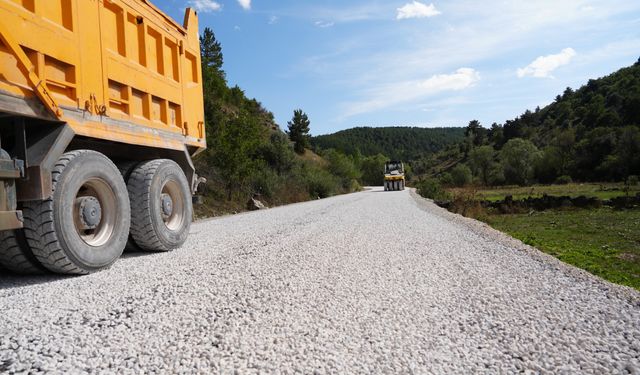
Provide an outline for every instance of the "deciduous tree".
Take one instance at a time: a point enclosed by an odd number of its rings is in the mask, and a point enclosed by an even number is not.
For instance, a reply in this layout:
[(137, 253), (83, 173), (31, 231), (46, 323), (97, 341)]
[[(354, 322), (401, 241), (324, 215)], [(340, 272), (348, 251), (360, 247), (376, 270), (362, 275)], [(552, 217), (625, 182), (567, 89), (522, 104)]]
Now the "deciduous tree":
[(519, 138), (514, 138), (507, 142), (501, 151), (500, 156), (504, 171), (504, 176), (508, 183), (513, 183), (521, 185), (527, 185), (532, 182), (534, 175), (534, 167), (540, 155), (540, 153), (536, 146), (530, 141)]

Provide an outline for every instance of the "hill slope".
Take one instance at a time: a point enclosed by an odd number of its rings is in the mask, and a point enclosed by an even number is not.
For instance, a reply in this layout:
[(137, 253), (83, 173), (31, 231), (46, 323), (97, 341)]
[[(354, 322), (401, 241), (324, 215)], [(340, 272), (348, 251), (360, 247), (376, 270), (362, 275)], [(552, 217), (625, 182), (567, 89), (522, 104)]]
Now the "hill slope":
[(393, 159), (406, 160), (414, 160), (426, 154), (434, 153), (443, 149), (448, 145), (454, 144), (462, 141), (464, 137), (464, 128), (430, 128), (408, 127), (381, 127), (377, 128), (367, 127), (357, 127), (331, 134), (312, 137), (311, 142), (315, 148), (326, 149), (332, 148), (351, 155), (356, 154), (358, 149), (363, 156), (373, 156), (379, 154), (383, 154)]
[[(565, 181), (568, 177), (578, 181), (614, 181), (625, 180), (631, 175), (640, 175), (640, 60), (633, 65), (619, 70), (602, 78), (589, 80), (587, 84), (576, 90), (568, 88), (549, 105), (532, 111), (528, 110), (518, 117), (501, 124), (494, 123), (487, 129), (474, 119), (465, 130), (466, 138), (455, 147), (450, 147), (416, 169), (427, 175), (439, 174), (444, 170), (438, 166), (451, 161), (467, 163), (472, 168), (475, 178), (482, 174), (484, 182), (491, 184), (534, 182), (552, 183), (562, 176)], [(520, 179), (509, 178), (509, 164), (516, 165), (515, 172), (526, 170)], [(507, 152), (518, 157), (511, 157), (511, 164), (506, 157)], [(514, 163), (528, 158), (527, 165)], [(489, 171), (495, 177), (487, 178)]]
[(574, 128), (577, 136), (581, 136), (598, 127), (613, 128), (634, 125), (640, 125), (640, 59), (636, 64), (619, 70), (602, 78), (589, 80), (587, 84), (575, 91), (570, 88), (566, 89), (563, 94), (556, 97), (554, 103), (533, 112), (527, 111), (516, 119), (507, 121), (504, 125), (504, 136), (506, 140), (518, 137), (527, 137), (539, 145), (545, 145), (551, 143), (558, 130)]

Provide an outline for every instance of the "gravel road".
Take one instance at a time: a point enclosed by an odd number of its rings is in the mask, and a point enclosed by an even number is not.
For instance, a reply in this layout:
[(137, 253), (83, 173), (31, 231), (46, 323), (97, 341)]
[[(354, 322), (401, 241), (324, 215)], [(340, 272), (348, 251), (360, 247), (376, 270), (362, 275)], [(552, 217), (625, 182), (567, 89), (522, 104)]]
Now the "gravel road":
[(479, 223), (449, 213), (407, 191), (386, 193), (377, 188), (360, 193), (200, 222), (192, 226), (192, 233), (185, 247), (172, 253), (128, 254), (109, 270), (83, 277), (34, 277), (0, 276), (0, 372), (71, 373), (87, 372), (122, 373), (386, 373), (391, 374), (520, 373), (640, 374), (640, 292), (613, 285), (553, 259)]

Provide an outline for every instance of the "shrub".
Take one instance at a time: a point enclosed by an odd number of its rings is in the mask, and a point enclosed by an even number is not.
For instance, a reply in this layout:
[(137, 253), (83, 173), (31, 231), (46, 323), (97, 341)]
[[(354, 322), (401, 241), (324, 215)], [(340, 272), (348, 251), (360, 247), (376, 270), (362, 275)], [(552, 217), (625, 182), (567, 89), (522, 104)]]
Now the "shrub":
[(443, 173), (442, 173), (439, 178), (439, 181), (442, 186), (452, 186), (453, 184), (453, 179), (451, 174), (447, 172)]
[(467, 217), (478, 219), (486, 218), (487, 214), (481, 203), (477, 198), (477, 192), (473, 189), (463, 189), (456, 192), (452, 198), (452, 201), (449, 210)]
[(556, 184), (565, 185), (573, 182), (571, 177), (567, 175), (561, 175), (563, 176), (559, 176), (555, 181)]
[(471, 183), (472, 179), (472, 173), (469, 167), (464, 164), (457, 164), (451, 171), (452, 180), (454, 185), (458, 187), (462, 187)]
[(640, 182), (639, 176), (635, 175), (632, 175), (628, 177), (627, 181), (628, 185), (633, 186), (635, 186), (639, 184)]
[(449, 198), (447, 193), (444, 190), (438, 181), (434, 179), (425, 179), (419, 181), (417, 185), (417, 192), (423, 197), (435, 200), (446, 200)]
[(318, 198), (325, 198), (333, 195), (340, 191), (341, 180), (324, 169), (313, 165), (309, 165), (301, 168), (300, 172), (307, 188), (309, 194), (312, 199)]
[(338, 177), (343, 188), (347, 190), (351, 188), (352, 180), (356, 180), (360, 178), (362, 174), (352, 159), (338, 151), (332, 150), (326, 150), (323, 156), (329, 163), (328, 169), (331, 174)]
[(277, 173), (273, 170), (265, 166), (254, 173), (251, 183), (252, 189), (254, 193), (258, 193), (267, 198), (273, 198), (274, 194), (278, 191), (281, 184), (281, 180)]
[(375, 156), (365, 157), (361, 162), (361, 167), (362, 175), (361, 180), (364, 185), (373, 186), (379, 186), (383, 185), (384, 179), (384, 167), (385, 163), (388, 159), (387, 157), (381, 154)]

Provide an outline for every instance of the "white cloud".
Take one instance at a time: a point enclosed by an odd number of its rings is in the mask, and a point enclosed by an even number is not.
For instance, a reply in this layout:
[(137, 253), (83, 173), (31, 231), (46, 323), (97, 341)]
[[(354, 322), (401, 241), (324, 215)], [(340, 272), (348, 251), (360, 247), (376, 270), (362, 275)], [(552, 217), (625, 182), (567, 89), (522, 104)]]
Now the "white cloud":
[(569, 64), (574, 56), (576, 56), (575, 50), (571, 48), (565, 48), (559, 53), (545, 56), (541, 56), (536, 59), (530, 64), (524, 68), (518, 69), (517, 72), (518, 77), (523, 78), (521, 77), (530, 76), (540, 78), (551, 77), (551, 72), (552, 72), (561, 66)]
[(335, 23), (333, 22), (320, 21), (316, 21), (315, 24), (315, 26), (322, 28), (326, 28), (334, 26)]
[(402, 7), (397, 9), (397, 20), (405, 19), (418, 18), (432, 17), (441, 14), (441, 12), (437, 10), (433, 4), (426, 5), (426, 4), (416, 1), (411, 2), (413, 3), (408, 3)]
[[(521, 107), (505, 115), (508, 106), (499, 101), (486, 107), (483, 123), (499, 122), (519, 114), (532, 103), (539, 104), (541, 93), (527, 86), (525, 92), (515, 78), (517, 68), (523, 68), (537, 57), (559, 52), (569, 45), (579, 51), (571, 61), (571, 72), (562, 75), (563, 87), (574, 85), (588, 78), (606, 74), (613, 64), (619, 64), (619, 55), (633, 63), (633, 51), (639, 51), (640, 35), (636, 32), (640, 7), (640, 2), (624, 0), (538, 0), (530, 2), (495, 0), (480, 2), (474, 0), (438, 1), (437, 10), (443, 13), (435, 18), (444, 23), (435, 28), (431, 21), (405, 24), (405, 20), (389, 22), (389, 12), (414, 0), (405, 0), (393, 5), (388, 2), (370, 1), (361, 7), (310, 5), (306, 2), (294, 2), (296, 6), (277, 13), (282, 16), (302, 19), (312, 23), (318, 20), (334, 21), (337, 25), (348, 22), (383, 21), (380, 27), (369, 27), (344, 36), (324, 46), (318, 46), (317, 55), (303, 56), (283, 74), (289, 77), (311, 77), (335, 96), (341, 103), (326, 110), (333, 123), (342, 125), (368, 117), (358, 115), (371, 112), (382, 117), (406, 108), (417, 108), (424, 103), (438, 111), (427, 118), (435, 119), (448, 117), (447, 110), (464, 120), (464, 112), (454, 105), (433, 106), (432, 101), (467, 97), (471, 107), (486, 94), (478, 95), (480, 90), (447, 91), (411, 101), (397, 100), (393, 96), (403, 98), (402, 83), (406, 83), (407, 93), (422, 92), (418, 88), (437, 73), (455, 73), (458, 67), (482, 67), (482, 82), (497, 84), (496, 95), (503, 95), (507, 98), (521, 97)], [(617, 39), (628, 42), (615, 46), (615, 51), (603, 50), (591, 58), (590, 50), (610, 42), (613, 35), (623, 35)], [(541, 96), (552, 98), (558, 93), (552, 92)], [(417, 0), (426, 4), (437, 3), (433, 0)], [(587, 66), (596, 67), (603, 61), (597, 71), (592, 67), (587, 75)], [(524, 60), (515, 60), (523, 55), (528, 57)], [(557, 70), (550, 74), (560, 76)]]
[(480, 78), (479, 72), (471, 68), (461, 68), (452, 74), (445, 74), (435, 75), (421, 83), (421, 87), (428, 91), (429, 93), (434, 92), (438, 92), (448, 90), (461, 90), (473, 86)]
[(251, 0), (238, 0), (238, 2), (242, 8), (246, 10), (250, 10), (251, 8)]
[(212, 0), (189, 0), (189, 5), (193, 7), (196, 11), (204, 13), (216, 11), (218, 11), (221, 9), (221, 5), (218, 3)]
[(279, 21), (279, 17), (274, 15), (272, 15), (269, 19), (268, 23), (269, 25), (273, 25), (277, 23)]
[(401, 104), (411, 102), (429, 96), (448, 91), (459, 91), (472, 87), (480, 80), (480, 76), (479, 72), (472, 68), (459, 68), (454, 73), (434, 75), (425, 80), (417, 80), (393, 83), (381, 86), (367, 91), (364, 96), (368, 97), (362, 101), (348, 104), (342, 117), (348, 117), (365, 113), (369, 113)]

